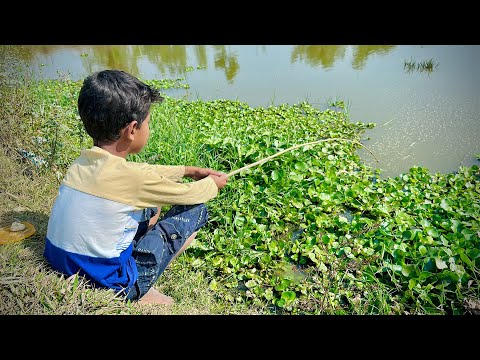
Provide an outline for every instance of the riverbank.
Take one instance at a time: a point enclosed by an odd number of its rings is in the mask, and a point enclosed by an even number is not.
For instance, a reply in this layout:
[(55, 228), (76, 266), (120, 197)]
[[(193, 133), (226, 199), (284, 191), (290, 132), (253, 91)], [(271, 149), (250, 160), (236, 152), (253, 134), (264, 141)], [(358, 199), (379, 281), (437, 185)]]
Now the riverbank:
[[(65, 170), (82, 149), (91, 146), (76, 112), (76, 100), (81, 83), (65, 80), (34, 82), (26, 75), (17, 81), (1, 81), (1, 118), (7, 129), (1, 145), (0, 165), (2, 169), (0, 208), (1, 226), (7, 225), (16, 219), (33, 223), (37, 230), (33, 236), (19, 243), (1, 246), (1, 277), (0, 312), (6, 314), (395, 314), (470, 314), (479, 297), (480, 172), (477, 166), (459, 168), (455, 174), (431, 174), (425, 169), (416, 167), (396, 178), (380, 179), (370, 167), (364, 165), (356, 153), (362, 135), (369, 125), (351, 122), (341, 102), (334, 104), (338, 110), (319, 111), (307, 103), (254, 108), (237, 101), (188, 101), (167, 97), (164, 103), (152, 109), (151, 137), (146, 149), (129, 160), (168, 164), (187, 164), (210, 167), (229, 172), (298, 144), (325, 138), (351, 139), (296, 149), (261, 165), (237, 174), (218, 198), (210, 203), (210, 222), (191, 247), (169, 268), (155, 286), (178, 301), (173, 308), (145, 308), (125, 303), (111, 292), (91, 288), (80, 278), (65, 279), (45, 266), (42, 254), (49, 213)], [(168, 82), (151, 82), (159, 88), (175, 86)]]

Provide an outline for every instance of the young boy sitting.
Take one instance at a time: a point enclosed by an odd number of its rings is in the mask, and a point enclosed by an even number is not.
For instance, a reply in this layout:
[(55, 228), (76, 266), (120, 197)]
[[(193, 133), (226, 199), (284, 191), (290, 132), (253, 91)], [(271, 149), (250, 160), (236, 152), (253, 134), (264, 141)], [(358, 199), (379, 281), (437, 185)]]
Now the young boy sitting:
[[(210, 169), (190, 166), (156, 165), (126, 161), (127, 155), (139, 153), (146, 144), (149, 136), (150, 109), (153, 102), (162, 102), (163, 98), (158, 91), (125, 72), (117, 70), (104, 70), (90, 75), (85, 79), (78, 98), (78, 110), (86, 130), (93, 139), (92, 149), (83, 150), (67, 171), (59, 190), (49, 218), (44, 255), (46, 259), (53, 268), (69, 276), (77, 273), (85, 277), (95, 286), (113, 289), (133, 301), (141, 303), (172, 304), (173, 298), (160, 293), (153, 287), (159, 277), (170, 263), (190, 245), (200, 228), (206, 224), (208, 217), (207, 209), (204, 203), (217, 196), (219, 190), (225, 187), (228, 179), (225, 173)], [(173, 205), (167, 213), (159, 220), (160, 208), (166, 205)], [(196, 181), (182, 182), (183, 176)]]

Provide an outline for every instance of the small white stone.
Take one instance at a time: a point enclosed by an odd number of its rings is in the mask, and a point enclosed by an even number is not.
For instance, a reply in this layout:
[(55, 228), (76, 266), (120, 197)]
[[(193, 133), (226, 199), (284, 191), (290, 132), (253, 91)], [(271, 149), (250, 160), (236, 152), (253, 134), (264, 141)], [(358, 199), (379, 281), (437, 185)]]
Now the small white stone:
[(15, 232), (24, 230), (26, 227), (25, 225), (19, 222), (13, 222), (10, 227), (10, 231)]

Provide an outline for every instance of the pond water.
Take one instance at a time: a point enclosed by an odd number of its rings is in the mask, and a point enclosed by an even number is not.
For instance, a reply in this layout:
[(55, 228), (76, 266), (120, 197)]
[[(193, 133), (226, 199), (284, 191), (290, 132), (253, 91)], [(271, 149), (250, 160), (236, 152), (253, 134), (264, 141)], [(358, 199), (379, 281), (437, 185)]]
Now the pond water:
[(25, 58), (39, 77), (81, 79), (94, 71), (110, 68), (123, 69), (143, 79), (184, 78), (191, 88), (174, 91), (168, 95), (204, 100), (229, 99), (245, 102), (252, 107), (297, 103), (307, 101), (322, 110), (332, 101), (341, 100), (345, 102), (352, 122), (376, 123), (376, 127), (366, 131), (362, 142), (378, 157), (379, 163), (363, 148), (358, 152), (366, 164), (382, 170), (382, 177), (399, 175), (415, 165), (426, 167), (432, 172), (454, 172), (461, 166), (480, 164), (476, 156), (480, 151), (480, 46), (474, 45), (104, 45), (38, 45), (25, 47)]

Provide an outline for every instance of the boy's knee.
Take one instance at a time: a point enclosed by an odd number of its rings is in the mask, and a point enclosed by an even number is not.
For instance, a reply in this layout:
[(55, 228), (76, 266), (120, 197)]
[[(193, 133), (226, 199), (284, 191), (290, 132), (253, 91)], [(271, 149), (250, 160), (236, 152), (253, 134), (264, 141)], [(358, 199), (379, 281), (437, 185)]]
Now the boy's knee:
[(197, 230), (196, 230), (197, 232), (199, 228), (204, 226), (207, 223), (209, 215), (207, 206), (204, 204), (200, 204), (199, 207), (199, 213), (197, 222), (196, 227), (197, 225)]

